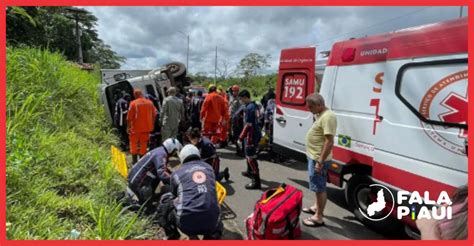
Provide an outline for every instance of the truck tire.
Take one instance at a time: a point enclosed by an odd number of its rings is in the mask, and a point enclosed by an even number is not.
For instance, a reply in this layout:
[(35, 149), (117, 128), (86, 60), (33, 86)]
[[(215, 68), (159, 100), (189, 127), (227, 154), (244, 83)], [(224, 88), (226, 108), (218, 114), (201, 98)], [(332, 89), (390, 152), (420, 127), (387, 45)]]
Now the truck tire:
[(170, 72), (175, 79), (179, 79), (185, 77), (186, 75), (186, 67), (183, 63), (177, 62), (172, 62), (165, 65), (165, 66)]
[(360, 174), (354, 174), (349, 180), (345, 191), (345, 195), (349, 210), (353, 212), (356, 218), (365, 225), (370, 228), (382, 234), (387, 235), (397, 236), (404, 235), (403, 228), (403, 224), (391, 216), (389, 216), (385, 219), (380, 221), (373, 221), (368, 219), (361, 213), (359, 209), (366, 211), (369, 204), (372, 202), (369, 197), (371, 190), (369, 186), (374, 183), (369, 176)]

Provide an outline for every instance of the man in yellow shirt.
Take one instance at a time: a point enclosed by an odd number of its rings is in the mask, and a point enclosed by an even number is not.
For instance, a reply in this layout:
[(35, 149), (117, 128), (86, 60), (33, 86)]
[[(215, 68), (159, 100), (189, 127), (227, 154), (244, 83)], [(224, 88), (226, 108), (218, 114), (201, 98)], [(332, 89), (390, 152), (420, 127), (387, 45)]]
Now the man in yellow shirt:
[(336, 133), (337, 123), (335, 114), (325, 106), (324, 99), (320, 94), (316, 93), (306, 97), (306, 102), (309, 109), (312, 113), (316, 115), (316, 119), (306, 136), (306, 153), (308, 161), (309, 186), (310, 190), (315, 192), (316, 198), (315, 202), (312, 206), (301, 209), (304, 212), (312, 214), (312, 216), (304, 220), (302, 224), (312, 227), (324, 226), (323, 214), (327, 199), (326, 188), (327, 174), (332, 158), (332, 149), (334, 142), (334, 137)]

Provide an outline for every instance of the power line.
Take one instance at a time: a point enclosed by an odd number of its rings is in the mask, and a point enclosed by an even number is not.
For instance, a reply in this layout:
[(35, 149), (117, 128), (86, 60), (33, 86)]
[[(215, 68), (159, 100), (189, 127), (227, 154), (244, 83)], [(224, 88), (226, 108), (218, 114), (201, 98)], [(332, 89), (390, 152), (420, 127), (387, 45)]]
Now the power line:
[(400, 18), (408, 16), (425, 10), (429, 8), (431, 8), (431, 6), (429, 7), (425, 7), (421, 9), (418, 9), (414, 11), (409, 12), (399, 16), (386, 20), (366, 27), (357, 29), (357, 30), (341, 34), (336, 35), (328, 39), (327, 39), (317, 43), (320, 44), (322, 44), (326, 42), (331, 41), (338, 37), (344, 36), (349, 34), (361, 32), (359, 31), (374, 27), (396, 20), (400, 19)]

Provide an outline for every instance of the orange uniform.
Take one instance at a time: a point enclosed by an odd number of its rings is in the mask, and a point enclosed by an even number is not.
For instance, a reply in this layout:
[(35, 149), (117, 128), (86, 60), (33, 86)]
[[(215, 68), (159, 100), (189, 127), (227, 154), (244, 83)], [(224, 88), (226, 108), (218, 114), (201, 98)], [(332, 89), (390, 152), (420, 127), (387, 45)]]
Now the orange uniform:
[(141, 91), (135, 90), (134, 93), (136, 99), (131, 102), (128, 112), (127, 119), (129, 128), (130, 146), (130, 153), (133, 155), (145, 155), (147, 151), (147, 147), (150, 133), (154, 130), (154, 124), (157, 113), (157, 111), (153, 104), (150, 100), (146, 99), (142, 96)]
[(203, 103), (201, 111), (201, 118), (204, 122), (203, 131), (203, 135), (208, 135), (206, 134), (212, 135), (211, 140), (215, 145), (219, 140), (219, 136), (217, 136), (217, 130), (221, 121), (229, 118), (228, 109), (225, 105), (226, 104), (224, 98), (215, 92), (210, 92), (206, 97)]

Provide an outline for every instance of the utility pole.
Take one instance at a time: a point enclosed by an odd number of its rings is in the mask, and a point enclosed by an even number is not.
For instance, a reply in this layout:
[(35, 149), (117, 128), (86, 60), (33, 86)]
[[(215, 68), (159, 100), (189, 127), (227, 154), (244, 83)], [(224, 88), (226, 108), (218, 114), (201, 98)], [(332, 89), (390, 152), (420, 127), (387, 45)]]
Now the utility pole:
[(190, 45), (189, 47), (190, 43), (190, 38), (188, 33), (187, 38), (187, 55), (186, 66), (188, 73), (189, 71), (189, 51)]
[(190, 38), (189, 34), (185, 33), (181, 31), (177, 31), (180, 33), (184, 35), (185, 37), (186, 35), (187, 41), (187, 48), (186, 63), (186, 68), (189, 73), (189, 52)]
[(218, 83), (216, 82), (217, 74), (217, 47), (216, 45), (215, 56), (215, 69), (214, 84)]
[(65, 9), (73, 14), (73, 16), (72, 17), (66, 15), (67, 18), (74, 19), (75, 21), (75, 30), (77, 47), (78, 51), (78, 55), (77, 62), (82, 64), (83, 62), (83, 57), (81, 41), (81, 33), (79, 25), (80, 17), (79, 15), (81, 14), (85, 14), (88, 12), (82, 9), (72, 8), (67, 8)]
[(463, 16), (463, 6), (460, 6), (460, 9), (459, 18), (462, 18)]

